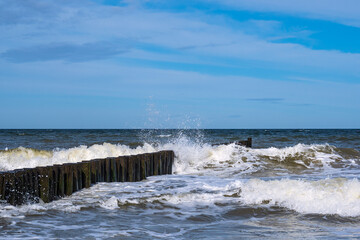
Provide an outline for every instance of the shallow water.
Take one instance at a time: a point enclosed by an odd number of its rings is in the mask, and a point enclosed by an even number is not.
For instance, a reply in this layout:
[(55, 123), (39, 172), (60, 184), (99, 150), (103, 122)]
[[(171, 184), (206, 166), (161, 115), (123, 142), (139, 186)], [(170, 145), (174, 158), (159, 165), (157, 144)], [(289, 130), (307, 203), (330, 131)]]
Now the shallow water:
[[(304, 238), (356, 238), (360, 236), (360, 183), (358, 179), (360, 155), (360, 130), (0, 130), (0, 167), (2, 171), (20, 168), (79, 161), (102, 157), (125, 155), (162, 150), (174, 150), (176, 157), (172, 175), (150, 177), (146, 180), (134, 183), (101, 183), (78, 192), (69, 197), (50, 203), (31, 204), (15, 207), (4, 203), (0, 204), (0, 238), (100, 238), (135, 239), (216, 239), (254, 238), (275, 239)], [(235, 141), (244, 140), (248, 137), (253, 137), (253, 149), (234, 145)], [(211, 145), (228, 142), (232, 144)]]

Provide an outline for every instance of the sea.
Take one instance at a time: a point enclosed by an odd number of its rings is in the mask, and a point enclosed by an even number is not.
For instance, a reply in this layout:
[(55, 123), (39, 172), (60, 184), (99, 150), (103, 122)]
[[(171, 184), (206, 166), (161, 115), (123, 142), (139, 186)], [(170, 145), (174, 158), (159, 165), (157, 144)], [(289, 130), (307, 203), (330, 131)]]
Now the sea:
[[(90, 159), (130, 155), (163, 150), (174, 150), (175, 158), (172, 175), (153, 176), (139, 182), (99, 183), (65, 198), (48, 203), (30, 203), (15, 207), (4, 202), (0, 203), (0, 239), (193, 239), (360, 239), (360, 129), (192, 129), (74, 130), (45, 129), (29, 130), (0, 130), (0, 171), (81, 161)], [(236, 141), (245, 140), (249, 137), (253, 139), (252, 148), (236, 145)]]

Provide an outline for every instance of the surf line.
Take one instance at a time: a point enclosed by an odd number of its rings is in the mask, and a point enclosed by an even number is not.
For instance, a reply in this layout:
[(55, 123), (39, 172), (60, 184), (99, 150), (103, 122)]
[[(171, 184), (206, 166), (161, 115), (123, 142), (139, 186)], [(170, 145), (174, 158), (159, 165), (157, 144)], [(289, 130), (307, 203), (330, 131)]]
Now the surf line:
[(31, 168), (27, 168), (3, 172), (0, 172), (0, 201), (8, 203), (12, 205), (21, 205), (27, 203), (37, 203), (41, 201), (47, 203), (69, 195), (84, 188), (89, 188), (90, 186), (99, 182), (132, 182), (144, 180), (149, 176), (163, 175), (172, 173), (172, 166), (174, 162), (175, 155), (173, 151), (160, 151), (152, 153), (96, 159), (74, 163), (67, 163), (59, 165)]

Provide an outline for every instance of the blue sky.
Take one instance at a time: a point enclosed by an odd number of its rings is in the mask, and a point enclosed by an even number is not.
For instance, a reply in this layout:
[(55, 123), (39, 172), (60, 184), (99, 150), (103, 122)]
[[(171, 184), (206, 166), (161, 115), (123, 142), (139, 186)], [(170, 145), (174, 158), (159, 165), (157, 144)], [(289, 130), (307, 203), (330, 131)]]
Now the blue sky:
[(0, 117), (0, 128), (360, 128), (360, 1), (354, 0), (271, 0), (239, 0), (157, 1), (83, 0), (76, 1), (22, 0), (0, 0), (0, 100), (2, 109)]

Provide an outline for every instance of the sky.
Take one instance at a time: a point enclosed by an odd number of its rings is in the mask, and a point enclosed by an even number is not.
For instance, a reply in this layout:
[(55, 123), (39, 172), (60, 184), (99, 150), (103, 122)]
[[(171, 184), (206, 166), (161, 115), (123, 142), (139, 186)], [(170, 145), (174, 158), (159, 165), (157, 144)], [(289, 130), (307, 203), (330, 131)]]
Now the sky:
[(360, 1), (356, 0), (197, 0), (187, 1), (165, 0), (144, 1), (98, 0), (0, 0), (0, 101), (1, 105), (0, 128), (210, 128), (360, 128)]

